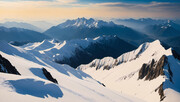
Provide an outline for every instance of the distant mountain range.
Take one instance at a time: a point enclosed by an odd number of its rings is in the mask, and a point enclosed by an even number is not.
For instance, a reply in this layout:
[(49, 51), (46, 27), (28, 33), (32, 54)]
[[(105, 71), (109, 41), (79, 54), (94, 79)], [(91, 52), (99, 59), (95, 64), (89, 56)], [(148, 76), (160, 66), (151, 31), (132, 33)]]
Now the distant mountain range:
[(61, 24), (57, 25), (57, 27), (62, 28), (74, 27), (79, 28), (77, 27), (84, 28), (99, 28), (105, 26), (109, 27), (113, 27), (117, 25), (115, 24), (111, 21), (112, 22), (106, 22), (102, 20), (94, 20), (93, 18), (87, 19), (83, 17), (84, 18), (79, 18), (72, 20), (68, 20)]
[[(98, 36), (109, 35), (116, 35), (120, 38), (135, 46), (139, 46), (140, 44), (148, 41), (152, 41), (156, 39), (160, 40), (166, 44), (176, 49), (179, 49), (178, 40), (178, 39), (174, 37), (176, 37), (180, 36), (180, 26), (178, 22), (180, 21), (176, 20), (169, 20), (153, 19), (149, 18), (133, 19), (114, 19), (114, 21), (119, 24), (115, 24), (113, 21), (109, 22), (108, 22), (101, 20), (96, 20), (92, 18), (88, 19), (84, 18), (79, 18), (72, 20), (68, 20), (56, 26), (50, 27), (53, 25), (43, 21), (32, 22), (32, 24), (38, 25), (38, 27), (32, 25), (27, 23), (10, 22), (2, 23), (0, 25), (5, 26), (5, 28), (1, 27), (1, 34), (0, 36), (2, 36), (0, 39), (8, 41), (14, 41), (16, 42), (11, 42), (11, 44), (16, 45), (22, 45), (27, 43), (32, 40), (32, 42), (38, 41), (38, 42), (51, 37), (52, 38), (59, 40), (69, 40), (76, 39), (93, 38)], [(43, 33), (35, 32), (41, 29), (37, 28), (42, 26), (44, 30), (48, 28), (50, 28), (48, 30)], [(9, 27), (14, 27), (13, 29)], [(172, 39), (177, 39), (173, 41)], [(120, 24), (122, 25), (117, 25)]]
[(0, 26), (3, 26), (8, 28), (12, 28), (13, 27), (26, 29), (35, 31), (39, 32), (43, 32), (44, 31), (40, 28), (31, 24), (22, 22), (6, 22), (4, 23), (0, 23)]
[(157, 38), (162, 39), (160, 38), (165, 38), (166, 40), (167, 37), (171, 37), (180, 36), (180, 25), (177, 24), (172, 21), (168, 21), (165, 23), (159, 24), (146, 26), (144, 29), (149, 35), (154, 36)]
[(68, 20), (65, 22), (56, 26), (51, 27), (51, 28), (44, 32), (44, 33), (53, 38), (56, 38), (60, 40), (65, 40), (76, 39), (87, 38), (85, 37), (92, 38), (97, 36), (108, 35), (116, 35), (122, 39), (132, 41), (143, 39), (147, 37), (147, 36), (132, 29), (122, 25), (118, 25), (113, 23), (114, 22), (107, 22), (100, 20), (95, 20), (91, 18), (90, 19), (82, 18), (77, 18), (79, 19), (72, 20)]
[(144, 41), (140, 42), (142, 43), (148, 41), (152, 41), (151, 39), (157, 39), (162, 40), (160, 41), (164, 43), (163, 44), (170, 46), (168, 47), (173, 47), (179, 54), (180, 52), (180, 45), (179, 41), (180, 33), (180, 20), (176, 20), (158, 19), (144, 18), (136, 19), (130, 18), (132, 19), (112, 19), (115, 23), (124, 25), (134, 29), (135, 30), (143, 33), (149, 36), (150, 39), (143, 39)]
[(2, 27), (1, 25), (0, 30), (0, 40), (4, 40), (9, 42), (11, 41), (26, 42), (32, 42), (41, 41), (45, 39), (49, 39), (50, 37), (41, 33), (34, 31), (26, 29), (21, 28), (17, 28), (13, 27), (14, 28), (10, 28)]
[(128, 27), (135, 29), (139, 31), (140, 31), (144, 32), (142, 31), (144, 27), (150, 25), (161, 24), (165, 22), (167, 22), (167, 20), (155, 19), (148, 18), (144, 18), (136, 19), (131, 18), (129, 19), (112, 19), (115, 23), (127, 26)]

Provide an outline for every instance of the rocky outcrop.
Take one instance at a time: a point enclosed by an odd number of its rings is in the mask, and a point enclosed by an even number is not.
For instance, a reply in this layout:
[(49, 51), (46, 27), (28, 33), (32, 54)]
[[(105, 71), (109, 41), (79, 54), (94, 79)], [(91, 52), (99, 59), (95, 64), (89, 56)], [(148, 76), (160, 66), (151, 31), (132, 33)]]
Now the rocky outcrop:
[(20, 74), (14, 66), (5, 58), (0, 55), (0, 72), (2, 72), (12, 74), (20, 75)]
[(164, 94), (163, 83), (154, 91), (156, 92), (157, 90), (160, 96), (160, 101), (163, 101), (166, 96)]
[[(165, 74), (164, 70), (163, 72), (164, 66), (167, 66), (168, 70), (167, 68), (168, 71), (167, 71), (169, 75), (169, 78), (170, 82), (174, 83), (172, 79), (173, 75), (173, 74), (170, 67), (168, 61), (168, 59), (164, 54), (159, 60), (158, 62), (154, 62), (156, 61), (153, 59), (150, 64), (143, 64), (139, 72), (139, 76), (138, 79), (142, 79), (145, 78), (145, 80), (152, 80), (156, 78), (161, 75), (165, 75)], [(164, 95), (163, 82), (156, 90), (155, 88), (155, 93), (157, 90), (160, 96), (160, 101), (163, 101), (166, 96)]]
[(51, 72), (49, 72), (44, 68), (42, 68), (43, 73), (48, 80), (54, 83), (58, 83), (58, 81), (54, 78), (52, 76), (50, 73)]
[(107, 65), (105, 66), (104, 66), (103, 70), (107, 70), (111, 69), (111, 66)]
[(150, 67), (146, 64), (143, 64), (139, 72), (139, 76), (138, 79), (142, 79), (147, 75), (149, 68), (147, 67)]
[(153, 59), (150, 64), (143, 64), (139, 72), (139, 78), (137, 79), (141, 79), (145, 78), (145, 80), (151, 80), (156, 78), (160, 75), (164, 75), (163, 67), (167, 64), (167, 58), (164, 54), (157, 63), (156, 61), (155, 63), (155, 60)]

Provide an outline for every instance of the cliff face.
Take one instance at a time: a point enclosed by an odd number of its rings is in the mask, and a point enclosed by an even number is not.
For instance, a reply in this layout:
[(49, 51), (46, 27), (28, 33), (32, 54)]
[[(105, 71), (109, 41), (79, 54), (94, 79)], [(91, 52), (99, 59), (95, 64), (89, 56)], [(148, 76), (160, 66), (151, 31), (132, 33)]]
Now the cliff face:
[(145, 78), (145, 80), (151, 80), (156, 78), (160, 75), (164, 75), (163, 68), (167, 63), (167, 58), (164, 54), (157, 63), (156, 61), (155, 63), (155, 60), (153, 59), (150, 64), (143, 64), (139, 72), (139, 78), (137, 79), (141, 79)]
[(12, 74), (20, 75), (20, 74), (14, 66), (5, 58), (0, 55), (0, 72)]
[[(167, 71), (170, 77), (169, 78), (170, 82), (174, 83), (173, 82), (172, 80), (173, 74), (169, 65), (167, 56), (163, 55), (159, 60), (158, 62), (154, 62), (156, 61), (153, 59), (150, 64), (143, 64), (139, 72), (139, 76), (138, 79), (141, 79), (146, 78), (143, 80), (149, 80), (149, 81), (154, 79), (161, 75), (165, 75), (164, 68), (167, 64), (168, 69)], [(154, 91), (158, 91), (158, 92), (160, 96), (160, 101), (162, 101), (166, 96), (164, 94), (163, 83)]]

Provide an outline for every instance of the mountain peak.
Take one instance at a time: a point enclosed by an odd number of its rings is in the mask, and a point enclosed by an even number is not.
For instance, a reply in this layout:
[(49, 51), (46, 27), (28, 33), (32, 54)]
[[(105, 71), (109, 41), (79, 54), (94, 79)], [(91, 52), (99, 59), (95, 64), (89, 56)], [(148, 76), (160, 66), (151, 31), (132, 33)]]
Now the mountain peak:
[(103, 26), (115, 26), (115, 24), (111, 21), (112, 22), (108, 22), (101, 20), (96, 20), (92, 18), (88, 19), (87, 19), (83, 17), (82, 18), (78, 18), (73, 20), (67, 20), (67, 21), (63, 23), (58, 25), (58, 27), (62, 28), (71, 27), (89, 27), (87, 28), (96, 27), (97, 28)]

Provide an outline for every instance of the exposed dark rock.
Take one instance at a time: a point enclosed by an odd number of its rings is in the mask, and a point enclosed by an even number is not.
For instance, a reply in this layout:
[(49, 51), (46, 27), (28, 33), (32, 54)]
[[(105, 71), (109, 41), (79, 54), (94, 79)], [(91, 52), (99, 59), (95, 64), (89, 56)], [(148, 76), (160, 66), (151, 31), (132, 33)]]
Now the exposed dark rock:
[(142, 79), (146, 76), (148, 71), (147, 64), (143, 64), (139, 72), (139, 78), (137, 79)]
[(99, 64), (98, 66), (97, 64), (96, 70), (100, 69), (100, 68), (103, 66)]
[(118, 61), (116, 58), (114, 65), (113, 63), (113, 66), (117, 66), (119, 62)]
[(172, 50), (172, 53), (175, 58), (179, 60), (180, 60), (180, 55), (174, 50)]
[(97, 64), (93, 63), (89, 66), (91, 67), (95, 67), (96, 65)]
[[(150, 64), (143, 64), (139, 72), (139, 78), (137, 79), (141, 79), (145, 78), (145, 80), (152, 80), (156, 78), (161, 75), (165, 75), (165, 71), (164, 73), (163, 69), (166, 64), (168, 68), (169, 79), (171, 83), (172, 82), (173, 84), (172, 76), (173, 78), (173, 74), (170, 67), (168, 61), (168, 59), (164, 54), (159, 60), (158, 62), (155, 62), (153, 59)], [(163, 101), (166, 96), (164, 94), (163, 83), (154, 91), (157, 91), (157, 89), (160, 96), (160, 101)]]
[(157, 63), (156, 61), (155, 63), (154, 59), (152, 60), (150, 64), (143, 64), (143, 65), (140, 70), (139, 73), (139, 78), (137, 79), (143, 79), (145, 76), (145, 80), (151, 80), (156, 78), (160, 75), (164, 75), (163, 68), (167, 63), (167, 58), (164, 54)]
[(54, 82), (54, 83), (58, 83), (58, 81), (54, 78), (52, 76), (50, 73), (51, 72), (49, 72), (44, 68), (42, 68), (43, 73), (48, 80)]
[(13, 74), (20, 75), (20, 74), (14, 66), (12, 66), (12, 64), (5, 58), (0, 55), (0, 72), (8, 73)]
[(105, 87), (106, 87), (104, 83), (101, 84)]
[(107, 70), (111, 69), (111, 66), (107, 65), (105, 66), (104, 66), (103, 70)]
[(157, 89), (160, 96), (160, 101), (163, 101), (166, 96), (164, 95), (163, 84), (163, 82), (155, 91), (156, 93)]
[(97, 80), (98, 83), (105, 87), (106, 87), (105, 84), (98, 81)]
[[(151, 64), (152, 67), (150, 69), (152, 70), (149, 70), (149, 71), (146, 78), (144, 79), (147, 80), (151, 80), (156, 78), (160, 75), (164, 75), (163, 68), (165, 64), (166, 66), (167, 62), (167, 58), (164, 54), (157, 63), (156, 68), (155, 66), (155, 62), (152, 66)], [(154, 67), (155, 67), (155, 68), (154, 69)]]

